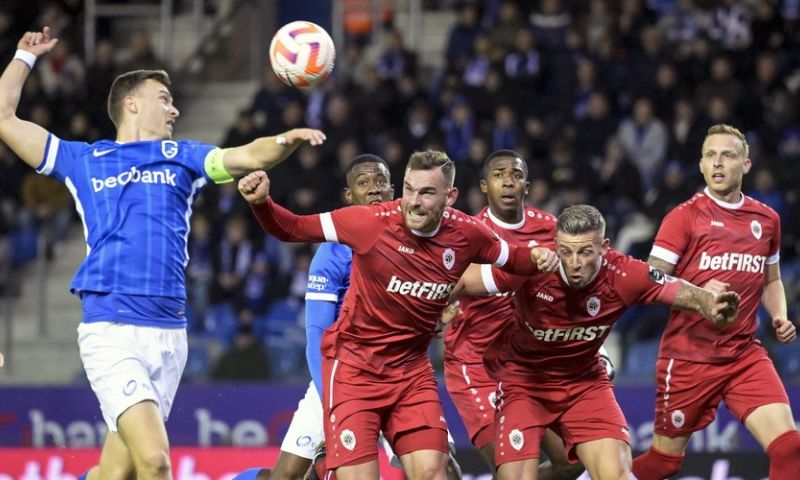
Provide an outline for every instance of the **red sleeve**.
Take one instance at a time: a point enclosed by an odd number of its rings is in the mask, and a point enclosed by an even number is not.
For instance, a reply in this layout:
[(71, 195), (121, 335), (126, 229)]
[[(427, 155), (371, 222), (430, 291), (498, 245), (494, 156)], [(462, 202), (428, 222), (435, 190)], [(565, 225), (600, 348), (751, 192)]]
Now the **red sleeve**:
[(521, 286), (531, 277), (512, 274), (495, 267), (488, 268), (488, 265), (482, 265), (482, 277), (487, 293), (493, 294), (519, 290)]
[(474, 223), (475, 228), (470, 229), (470, 243), (477, 247), (477, 257), (473, 259), (473, 263), (486, 264), (491, 264), (501, 268), (506, 271), (521, 275), (529, 275), (538, 271), (530, 256), (530, 249), (526, 246), (507, 242), (498, 236), (482, 223)]
[(319, 214), (302, 216), (297, 215), (275, 203), (269, 197), (265, 203), (258, 205), (251, 205), (252, 210), (262, 228), (268, 233), (282, 241), (301, 242), (322, 242), (326, 240), (324, 236)]
[(638, 303), (651, 303), (656, 302), (668, 305), (672, 305), (680, 288), (680, 284), (676, 278), (666, 274), (661, 270), (651, 266), (640, 260), (627, 256), (615, 266), (615, 289), (626, 305)]
[(360, 206), (347, 207), (330, 212), (312, 215), (297, 215), (275, 203), (269, 198), (264, 204), (251, 206), (258, 221), (264, 230), (282, 241), (303, 242), (333, 242), (348, 245), (357, 252), (361, 252), (370, 245), (382, 230), (382, 222), (375, 220), (375, 208)]
[(770, 240), (770, 255), (766, 260), (767, 265), (771, 265), (776, 263), (780, 260), (781, 238), (781, 228), (780, 219), (776, 212), (773, 216), (774, 222), (774, 232)]
[(688, 246), (691, 236), (691, 223), (692, 217), (691, 212), (688, 206), (678, 206), (666, 215), (661, 224), (655, 239), (650, 255), (676, 265)]

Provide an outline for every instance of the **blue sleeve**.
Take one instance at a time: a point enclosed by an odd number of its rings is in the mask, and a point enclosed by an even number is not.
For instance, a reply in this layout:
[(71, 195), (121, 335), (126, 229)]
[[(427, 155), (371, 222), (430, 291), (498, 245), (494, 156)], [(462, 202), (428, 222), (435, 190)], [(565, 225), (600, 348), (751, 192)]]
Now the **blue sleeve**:
[(200, 142), (196, 141), (185, 140), (180, 142), (181, 144), (181, 148), (188, 147), (187, 149), (189, 153), (187, 157), (189, 165), (198, 177), (195, 178), (199, 178), (203, 177), (207, 179), (210, 177), (206, 174), (205, 163), (207, 157), (210, 152), (218, 148), (218, 147)]
[(322, 398), (321, 344), (323, 335), (326, 328), (332, 324), (335, 318), (336, 308), (336, 303), (332, 302), (324, 301), (307, 300), (305, 309), (306, 321), (306, 357), (310, 373), (313, 381), (321, 398)]
[(82, 142), (74, 142), (61, 140), (53, 134), (49, 134), (46, 144), (43, 158), (41, 163), (36, 169), (37, 173), (53, 177), (63, 182), (72, 169), (76, 161), (83, 153), (88, 148), (89, 144)]
[(318, 391), (322, 396), (321, 353), (321, 342), (324, 331), (333, 324), (336, 319), (338, 305), (349, 285), (350, 263), (349, 248), (329, 243), (321, 244), (310, 263), (306, 295), (306, 316), (305, 320), (307, 340), (306, 349), (306, 356), (310, 373)]

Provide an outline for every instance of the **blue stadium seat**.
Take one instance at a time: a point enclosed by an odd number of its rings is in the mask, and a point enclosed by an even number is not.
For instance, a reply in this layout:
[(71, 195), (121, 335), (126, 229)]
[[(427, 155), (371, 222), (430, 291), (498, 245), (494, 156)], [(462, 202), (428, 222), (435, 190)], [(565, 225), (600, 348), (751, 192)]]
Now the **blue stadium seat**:
[(779, 343), (772, 346), (770, 350), (777, 369), (780, 373), (784, 380), (789, 379), (796, 379), (800, 378), (800, 349), (795, 343), (787, 344), (781, 344)]
[(226, 302), (222, 302), (210, 306), (207, 312), (205, 320), (205, 330), (208, 336), (218, 340), (226, 344), (230, 344), (232, 342), (239, 324), (237, 315), (232, 305)]
[(310, 376), (306, 362), (304, 342), (288, 341), (281, 338), (272, 338), (265, 341), (265, 347), (268, 356), (271, 379), (279, 379), (282, 381), (306, 381)]
[(23, 229), (13, 233), (10, 236), (12, 256), (11, 257), (12, 265), (15, 267), (22, 265), (36, 258), (38, 249), (38, 236), (36, 230), (32, 229)]
[(182, 380), (186, 382), (197, 382), (207, 380), (209, 376), (211, 367), (211, 362), (209, 348), (206, 342), (202, 341), (192, 341), (189, 345), (186, 365), (183, 372)]
[(630, 346), (627, 351), (622, 373), (622, 377), (629, 380), (646, 380), (653, 381), (655, 374), (655, 365), (658, 357), (659, 345), (659, 340), (638, 342)]

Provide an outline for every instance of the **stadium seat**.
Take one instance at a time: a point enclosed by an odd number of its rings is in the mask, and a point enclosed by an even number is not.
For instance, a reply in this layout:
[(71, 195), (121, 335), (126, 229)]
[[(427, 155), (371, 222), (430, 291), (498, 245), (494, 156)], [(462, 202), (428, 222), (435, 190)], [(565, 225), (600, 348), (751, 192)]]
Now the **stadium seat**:
[(310, 376), (306, 362), (304, 342), (289, 341), (279, 338), (272, 338), (265, 341), (265, 347), (268, 356), (271, 379), (279, 379), (282, 381), (306, 381)]
[(206, 315), (205, 322), (205, 330), (208, 337), (216, 339), (226, 344), (230, 344), (233, 340), (239, 323), (238, 318), (234, 310), (232, 305), (226, 302), (211, 305)]
[(770, 350), (777, 369), (785, 380), (790, 379), (796, 379), (800, 378), (800, 351), (796, 344), (781, 344), (779, 343), (772, 346)]
[(659, 340), (653, 341), (645, 341), (636, 343), (630, 346), (626, 354), (622, 377), (628, 380), (632, 380), (653, 381), (655, 374), (655, 365), (658, 357), (659, 345)]
[(205, 341), (191, 341), (188, 347), (187, 361), (183, 372), (182, 381), (193, 383), (206, 380), (208, 378), (211, 366), (211, 362), (209, 348)]

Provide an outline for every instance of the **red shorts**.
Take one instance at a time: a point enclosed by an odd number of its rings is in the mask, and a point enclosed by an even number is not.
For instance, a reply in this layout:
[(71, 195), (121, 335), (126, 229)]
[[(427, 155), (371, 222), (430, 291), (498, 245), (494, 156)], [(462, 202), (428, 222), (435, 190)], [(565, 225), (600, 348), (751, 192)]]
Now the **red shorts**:
[(323, 377), (325, 384), (323, 391), (323, 403), (325, 434), (327, 445), (326, 467), (330, 469), (363, 463), (378, 459), (377, 443), (381, 430), (398, 456), (419, 450), (437, 450), (448, 453), (447, 426), (438, 394), (438, 388), (430, 362), (422, 362), (418, 368), (405, 371), (401, 377), (374, 374), (323, 356)]
[(545, 429), (550, 428), (564, 440), (569, 461), (577, 461), (575, 448), (578, 444), (606, 438), (611, 438), (630, 443), (627, 423), (614, 395), (613, 387), (607, 377), (562, 385), (542, 384), (532, 385), (499, 383), (498, 389), (497, 412), (495, 422), (495, 462), (498, 466), (505, 463), (540, 458), (540, 444)]
[(489, 377), (482, 362), (478, 364), (472, 363), (467, 364), (445, 359), (444, 366), (446, 387), (459, 413), (474, 446), (479, 449), (494, 441), (494, 417), (497, 382)]
[(654, 433), (668, 437), (687, 436), (706, 427), (714, 420), (719, 403), (724, 400), (731, 413), (742, 423), (758, 407), (774, 403), (789, 403), (788, 396), (771, 360), (762, 346), (755, 344), (734, 361), (720, 364), (701, 363), (661, 357), (656, 364), (657, 390)]

